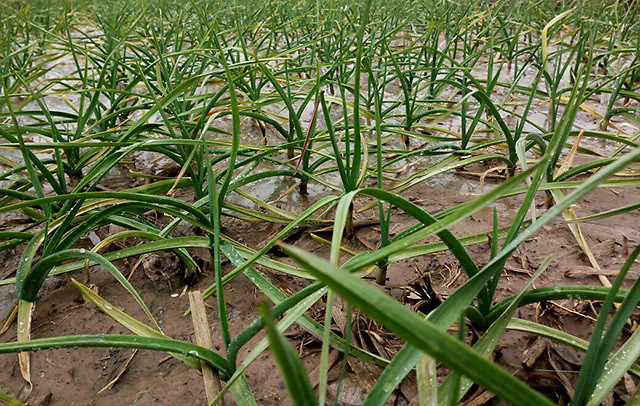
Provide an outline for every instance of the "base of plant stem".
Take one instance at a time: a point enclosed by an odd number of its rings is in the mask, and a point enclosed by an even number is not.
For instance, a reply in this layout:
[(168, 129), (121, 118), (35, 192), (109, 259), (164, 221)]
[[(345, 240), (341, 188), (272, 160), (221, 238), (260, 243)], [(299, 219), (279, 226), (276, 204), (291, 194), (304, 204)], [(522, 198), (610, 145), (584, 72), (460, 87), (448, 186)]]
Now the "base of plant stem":
[(383, 264), (385, 265), (378, 265), (377, 268), (376, 279), (376, 283), (379, 285), (384, 286), (386, 285), (388, 264)]
[(81, 171), (78, 172), (70, 173), (69, 174), (69, 183), (71, 188), (75, 188), (81, 181), (83, 179), (83, 175)]
[(215, 272), (215, 259), (214, 252), (213, 250), (209, 250), (209, 259), (208, 270), (212, 272)]
[(547, 209), (547, 210), (553, 207), (555, 203), (554, 204), (554, 200), (553, 196), (550, 191), (545, 191), (545, 205)]
[(402, 140), (405, 147), (407, 150), (410, 146), (410, 137), (408, 135), (404, 134), (402, 134)]
[(345, 224), (345, 236), (348, 240), (352, 238), (354, 234), (353, 219), (354, 208), (353, 203), (350, 203), (348, 210), (346, 219)]
[(265, 125), (261, 120), (255, 119), (255, 121), (260, 130), (261, 134), (263, 138), (263, 145), (267, 145), (268, 144), (268, 140), (266, 134), (266, 129)]

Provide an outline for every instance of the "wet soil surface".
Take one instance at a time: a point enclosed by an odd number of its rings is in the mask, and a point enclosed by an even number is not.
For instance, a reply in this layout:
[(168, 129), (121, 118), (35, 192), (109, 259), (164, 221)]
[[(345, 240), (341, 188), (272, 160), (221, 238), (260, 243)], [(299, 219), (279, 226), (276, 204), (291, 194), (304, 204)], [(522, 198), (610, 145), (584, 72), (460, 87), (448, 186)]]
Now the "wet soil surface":
[[(33, 391), (22, 379), (15, 354), (0, 356), (0, 390), (32, 404), (70, 405), (151, 404), (207, 404), (202, 377), (194, 370), (163, 353), (125, 349), (85, 348), (43, 351), (32, 354)], [(496, 295), (497, 300), (519, 292), (535, 269), (550, 255), (554, 256), (551, 265), (535, 283), (536, 287), (559, 285), (601, 285), (598, 274), (610, 275), (621, 267), (629, 250), (640, 243), (640, 213), (636, 212), (583, 224), (582, 230), (602, 270), (597, 270), (588, 260), (565, 222), (560, 219), (546, 226), (520, 246), (508, 262)], [(168, 336), (185, 341), (195, 341), (191, 317), (183, 314), (188, 307), (187, 291), (204, 290), (214, 282), (210, 271), (198, 276), (185, 275), (184, 267), (174, 254), (157, 253), (145, 256), (137, 267), (135, 257), (115, 263), (126, 276), (136, 268), (131, 280)], [(503, 336), (494, 357), (500, 365), (557, 401), (566, 402), (575, 382), (582, 357), (578, 352), (543, 339), (533, 339), (524, 334), (511, 331)], [(71, 275), (49, 277), (39, 297), (33, 319), (33, 338), (83, 334), (128, 334), (126, 330), (86, 301), (70, 281)], [(391, 264), (385, 290), (408, 306), (426, 313), (435, 307), (467, 279), (453, 255), (445, 252), (415, 258)], [(599, 303), (563, 300), (522, 307), (516, 317), (538, 321), (588, 340)], [(446, 188), (434, 181), (415, 186), (403, 195), (430, 212), (436, 212), (477, 197), (468, 191), (479, 189), (478, 179), (457, 175), (447, 175)], [(277, 366), (269, 353), (265, 352), (248, 369), (246, 375), (259, 405), (280, 405), (289, 403)], [(232, 333), (237, 334), (257, 317), (256, 308), (264, 298), (249, 280), (241, 276), (228, 285), (226, 296)], [(403, 342), (355, 310), (352, 335), (357, 345), (389, 359), (398, 351)], [(495, 206), (501, 227), (507, 226), (520, 203), (518, 198), (508, 198), (486, 208), (451, 228), (457, 236), (490, 232)], [(360, 404), (382, 369), (351, 359), (340, 392), (340, 404)], [(599, 188), (574, 206), (579, 216), (594, 214), (637, 201), (640, 191), (638, 187), (608, 189)], [(97, 268), (91, 271), (91, 281), (105, 299), (139, 320), (145, 320), (144, 313), (127, 292), (105, 271)], [(256, 249), (278, 232), (280, 227), (225, 218), (224, 232)], [(344, 243), (355, 251), (378, 248), (379, 232), (374, 210), (356, 214), (356, 237)], [(295, 325), (285, 333), (296, 347), (314, 380), (319, 357), (320, 341)], [(289, 242), (322, 255), (327, 254), (328, 248), (310, 238), (310, 231), (329, 239), (331, 234), (317, 227), (300, 230)], [(290, 295), (306, 282), (256, 266), (275, 285)], [(416, 399), (415, 379), (410, 375), (392, 397), (395, 404), (406, 404)], [(215, 300), (208, 300), (207, 309), (215, 350), (224, 354), (222, 338), (218, 327)], [(11, 285), (0, 287), (0, 317), (6, 321), (14, 305), (15, 287)], [(484, 242), (467, 248), (480, 266), (489, 261), (489, 238)], [(2, 253), (2, 277), (12, 276), (20, 248), (12, 255)], [(391, 232), (395, 235), (415, 221), (400, 212), (394, 212)], [(341, 366), (339, 354), (334, 353), (329, 394), (334, 396)], [(626, 399), (633, 386), (633, 380), (627, 380), (627, 385), (619, 385), (611, 400), (617, 403)], [(479, 390), (471, 404), (497, 404), (497, 400)], [(344, 326), (344, 304), (338, 304), (335, 318), (337, 334)], [(14, 324), (0, 339), (1, 343), (15, 340), (16, 328)], [(311, 310), (311, 315), (321, 320), (323, 310), (321, 302)], [(257, 342), (261, 336), (253, 340), (240, 355), (241, 360)], [(544, 196), (538, 196), (538, 211), (544, 211)], [(369, 201), (362, 199), (356, 201), (356, 209), (364, 207)], [(194, 257), (206, 258), (205, 253), (193, 250)], [(226, 395), (225, 402), (233, 404), (232, 396)], [(109, 236), (111, 229), (98, 232)], [(72, 276), (82, 280), (81, 273)], [(227, 262), (225, 271), (232, 269)]]

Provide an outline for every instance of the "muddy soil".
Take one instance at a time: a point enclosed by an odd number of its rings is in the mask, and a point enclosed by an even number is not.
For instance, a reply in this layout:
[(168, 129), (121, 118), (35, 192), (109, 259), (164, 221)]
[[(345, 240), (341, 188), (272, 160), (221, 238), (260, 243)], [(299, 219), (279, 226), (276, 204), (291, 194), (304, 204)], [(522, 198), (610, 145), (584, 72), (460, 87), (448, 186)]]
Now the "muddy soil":
[[(195, 370), (160, 352), (97, 348), (44, 351), (32, 354), (33, 391), (21, 378), (15, 354), (0, 356), (0, 390), (35, 405), (207, 404), (202, 378)], [(582, 229), (602, 270), (598, 271), (587, 259), (564, 221), (560, 219), (548, 225), (520, 246), (509, 261), (499, 286), (497, 299), (518, 293), (533, 272), (549, 254), (554, 256), (551, 266), (535, 283), (535, 287), (576, 284), (600, 285), (597, 274), (618, 270), (630, 249), (640, 243), (640, 213), (636, 212), (583, 224)], [(503, 337), (494, 357), (499, 364), (555, 400), (566, 403), (576, 378), (580, 363), (580, 353), (544, 340), (533, 340), (522, 333), (508, 332)], [(213, 274), (205, 272), (189, 287), (177, 258), (159, 256), (145, 259), (131, 279), (167, 335), (179, 340), (195, 341), (191, 317), (182, 315), (188, 307), (187, 291), (204, 290), (213, 283)], [(84, 300), (79, 292), (70, 282), (71, 277), (82, 279), (81, 273), (49, 277), (40, 295), (33, 319), (33, 338), (95, 333), (126, 334), (126, 330)], [(450, 253), (438, 253), (391, 264), (385, 290), (414, 309), (427, 312), (466, 281), (466, 277)], [(588, 339), (599, 304), (566, 300), (526, 306), (518, 310), (517, 317), (538, 321)], [(478, 178), (448, 174), (411, 188), (404, 195), (432, 213), (475, 198), (479, 187)], [(251, 365), (246, 374), (259, 405), (290, 404), (273, 356), (266, 352)], [(232, 333), (237, 334), (256, 317), (256, 307), (265, 298), (245, 277), (237, 277), (228, 287), (226, 293)], [(363, 348), (386, 357), (394, 356), (402, 342), (355, 311), (352, 336)], [(351, 359), (341, 388), (339, 405), (359, 405), (382, 369)], [(458, 237), (491, 230), (493, 207), (497, 209), (501, 228), (507, 226), (520, 203), (518, 198), (508, 198), (483, 209), (451, 229)], [(601, 187), (574, 206), (579, 216), (590, 215), (637, 201), (640, 191), (638, 187), (607, 189)], [(145, 320), (144, 314), (128, 293), (103, 270), (93, 268), (90, 279), (104, 298), (139, 320)], [(225, 233), (253, 247), (259, 247), (279, 230), (279, 226), (251, 223), (225, 218)], [(356, 236), (346, 244), (356, 251), (376, 248), (380, 243), (375, 211), (356, 214)], [(301, 328), (293, 326), (286, 335), (297, 348), (314, 381), (321, 342)], [(330, 239), (330, 234), (317, 227), (301, 230), (290, 242), (322, 255), (327, 253), (327, 247), (310, 238), (310, 231)], [(299, 289), (306, 282), (280, 275), (258, 266), (259, 270), (281, 289), (289, 294)], [(223, 352), (215, 302), (209, 299), (207, 310), (216, 352)], [(395, 404), (413, 403), (416, 393), (414, 378), (409, 377), (392, 398)], [(14, 305), (14, 286), (0, 286), (0, 318), (5, 321)], [(489, 260), (489, 240), (467, 248), (480, 266)], [(12, 276), (20, 249), (12, 255), (3, 254), (1, 267), (4, 278)], [(415, 222), (407, 216), (394, 211), (392, 233), (396, 234)], [(330, 375), (334, 380), (329, 392), (335, 394), (341, 363), (336, 352), (332, 359), (337, 360)], [(617, 403), (626, 399), (633, 382), (618, 387), (612, 400)], [(500, 402), (479, 390), (474, 404), (495, 404)], [(136, 258), (115, 263), (126, 276), (134, 266)], [(15, 340), (16, 328), (14, 324), (0, 339), (0, 343)], [(312, 309), (313, 317), (322, 318), (322, 303)], [(538, 211), (544, 211), (544, 196), (539, 196)], [(369, 201), (360, 198), (355, 208), (364, 207)], [(206, 258), (205, 253), (194, 251), (196, 257)], [(246, 348), (252, 348), (261, 337), (257, 337)], [(226, 395), (225, 402), (233, 404), (232, 396)], [(291, 197), (304, 207), (304, 199)], [(118, 375), (119, 379), (111, 386), (107, 385)], [(484, 168), (468, 168), (472, 173)], [(225, 271), (233, 269), (226, 263)]]
[[(33, 390), (21, 378), (16, 354), (0, 355), (0, 391), (35, 405), (206, 405), (203, 378), (194, 370), (163, 353), (122, 349), (84, 349), (43, 351), (31, 354)], [(640, 211), (580, 225), (602, 271), (593, 267), (564, 221), (559, 217), (523, 243), (508, 261), (496, 295), (496, 301), (519, 292), (534, 270), (550, 255), (555, 256), (550, 266), (535, 283), (535, 287), (562, 285), (601, 285), (598, 274), (609, 275), (620, 268), (630, 250), (640, 243)], [(210, 270), (198, 276), (187, 275), (177, 258), (161, 254), (144, 258), (130, 279), (168, 336), (185, 341), (195, 341), (191, 317), (183, 315), (189, 304), (187, 292), (206, 289), (215, 282)], [(576, 351), (514, 331), (505, 333), (495, 354), (496, 362), (554, 400), (566, 404), (576, 380), (581, 360)], [(128, 334), (126, 330), (85, 300), (70, 282), (71, 277), (82, 280), (82, 272), (47, 278), (34, 313), (32, 337), (39, 338), (83, 334)], [(427, 313), (467, 280), (452, 254), (443, 252), (390, 264), (385, 291), (412, 308)], [(487, 173), (493, 167), (481, 165), (428, 178), (402, 194), (432, 214), (473, 199), (500, 181), (488, 175), (481, 183), (479, 174)], [(588, 340), (600, 304), (565, 300), (521, 307), (515, 316), (535, 320)], [(267, 350), (250, 367), (245, 374), (259, 405), (290, 405), (276, 362)], [(226, 297), (232, 333), (236, 335), (257, 317), (256, 308), (265, 297), (242, 275), (226, 286)], [(295, 191), (285, 194), (295, 182), (273, 177), (252, 190), (254, 197), (298, 213), (332, 190), (311, 182), (308, 197), (302, 197)], [(155, 176), (175, 176), (180, 169), (143, 152), (132, 157), (130, 165), (120, 165), (100, 185), (107, 190), (121, 190), (145, 182), (132, 174), (132, 170)], [(521, 203), (520, 197), (503, 199), (460, 222), (451, 229), (458, 237), (491, 232), (494, 207), (498, 212), (500, 228), (508, 226)], [(388, 359), (402, 347), (402, 341), (355, 311), (352, 336), (359, 346)], [(579, 217), (597, 213), (639, 201), (640, 187), (600, 188), (573, 206)], [(350, 359), (340, 392), (338, 405), (359, 405), (382, 369)], [(282, 226), (223, 218), (223, 233), (253, 248), (259, 248), (276, 235)], [(105, 299), (143, 322), (145, 315), (128, 293), (104, 270), (92, 269), (91, 280)], [(344, 244), (356, 252), (378, 248), (380, 231), (375, 210), (357, 213), (355, 237)], [(320, 340), (295, 325), (286, 332), (316, 383)], [(310, 237), (311, 231), (327, 239), (332, 235), (318, 226), (301, 229), (286, 241), (327, 258), (329, 248)], [(308, 282), (255, 266), (269, 280), (289, 295)], [(390, 404), (414, 404), (417, 395), (414, 375), (410, 375), (392, 397)], [(12, 252), (0, 252), (0, 280), (13, 276), (21, 251), (20, 246)], [(15, 305), (15, 287), (0, 285), (0, 322), (7, 320)], [(209, 300), (207, 308), (215, 349), (224, 355), (215, 300)], [(1, 231), (17, 231), (29, 219), (13, 212), (0, 217)], [(489, 239), (467, 249), (480, 267), (490, 260)], [(394, 210), (391, 231), (393, 236), (415, 223), (414, 219)], [(341, 366), (340, 354), (332, 353), (330, 397), (336, 395)], [(466, 404), (501, 404), (498, 400), (480, 390), (472, 390)], [(599, 129), (595, 116), (581, 110), (575, 126), (587, 129)], [(634, 379), (618, 386), (610, 402), (622, 403), (633, 389)], [(85, 249), (117, 231), (106, 227), (85, 237)], [(397, 165), (399, 179), (406, 178), (422, 164), (410, 160)], [(611, 146), (587, 139), (581, 144), (601, 153), (612, 152)], [(138, 257), (114, 263), (127, 276), (136, 266)], [(334, 312), (337, 334), (344, 327), (343, 306), (339, 304)], [(546, 127), (545, 107), (540, 107), (530, 118), (542, 127)], [(259, 145), (263, 138), (255, 127), (243, 143)], [(459, 121), (443, 117), (443, 128), (459, 132)], [(0, 338), (0, 343), (16, 340), (15, 323)], [(270, 145), (283, 140), (271, 127), (265, 132)], [(258, 336), (240, 353), (240, 362), (263, 336)], [(309, 311), (319, 321), (323, 315), (322, 302)], [(232, 204), (251, 204), (246, 198), (232, 194)], [(545, 196), (537, 196), (538, 213), (545, 211)], [(175, 236), (194, 234), (189, 227), (178, 229)], [(179, 191), (175, 196), (191, 201), (190, 191)], [(207, 261), (207, 253), (191, 250), (194, 257)], [(628, 129), (627, 124), (614, 118), (611, 125)], [(606, 103), (590, 106), (602, 115)], [(365, 207), (371, 201), (358, 199), (356, 209)], [(276, 251), (268, 254), (283, 262), (288, 261)], [(404, 148), (398, 139), (389, 148)], [(226, 395), (225, 403), (234, 404), (232, 396)], [(224, 272), (234, 269), (226, 262)], [(139, 242), (123, 241), (130, 246)]]

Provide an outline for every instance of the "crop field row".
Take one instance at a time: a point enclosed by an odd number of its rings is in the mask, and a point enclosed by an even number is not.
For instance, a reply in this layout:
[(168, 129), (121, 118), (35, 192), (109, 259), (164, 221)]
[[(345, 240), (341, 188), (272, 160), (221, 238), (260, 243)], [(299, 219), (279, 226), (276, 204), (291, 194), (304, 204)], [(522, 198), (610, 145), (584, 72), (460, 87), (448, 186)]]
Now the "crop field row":
[(640, 5), (638, 1), (379, 0), (223, 1), (137, 0), (11, 1), (0, 3), (0, 355), (0, 401), (9, 404), (278, 404), (545, 405), (640, 404), (639, 377), (640, 334), (638, 330), (640, 224)]

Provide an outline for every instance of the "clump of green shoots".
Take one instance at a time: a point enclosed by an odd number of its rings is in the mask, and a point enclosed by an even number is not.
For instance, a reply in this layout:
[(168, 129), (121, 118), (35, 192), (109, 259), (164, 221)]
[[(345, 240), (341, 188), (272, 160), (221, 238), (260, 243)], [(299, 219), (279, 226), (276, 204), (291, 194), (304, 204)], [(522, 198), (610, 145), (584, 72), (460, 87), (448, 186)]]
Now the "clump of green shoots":
[[(550, 400), (490, 359), (508, 329), (547, 338), (586, 352), (570, 404), (595, 406), (604, 400), (627, 371), (638, 377), (639, 333), (623, 334), (625, 324), (635, 311), (640, 290), (637, 278), (624, 290), (621, 282), (632, 274), (640, 249), (632, 249), (614, 282), (598, 286), (569, 285), (531, 288), (538, 275), (551, 270), (552, 257), (545, 259), (516, 295), (502, 299), (503, 272), (514, 252), (546, 225), (563, 219), (590, 260), (595, 261), (579, 223), (630, 215), (640, 206), (634, 201), (595, 215), (580, 217), (575, 206), (597, 188), (633, 188), (640, 184), (636, 169), (640, 156), (640, 36), (636, 2), (584, 2), (575, 7), (549, 0), (516, 2), (466, 2), (379, 0), (230, 1), (226, 2), (139, 0), (11, 3), (0, 4), (0, 219), (13, 215), (21, 222), (0, 224), (0, 252), (19, 252), (20, 260), (0, 285), (15, 285), (17, 301), (15, 340), (0, 343), (0, 354), (18, 353), (21, 373), (31, 385), (40, 383), (31, 369), (29, 351), (60, 348), (115, 347), (163, 351), (197, 370), (203, 361), (215, 370), (223, 384), (214, 403), (230, 392), (239, 405), (258, 404), (246, 375), (262, 352), (270, 347), (294, 405), (324, 404), (328, 399), (332, 349), (342, 354), (336, 402), (352, 359), (383, 368), (363, 404), (385, 405), (407, 375), (416, 371), (420, 404), (453, 404), (465, 398), (475, 383), (511, 404), (553, 404)], [(225, 345), (219, 352), (166, 336), (138, 281), (117, 261), (128, 257), (138, 264), (146, 254), (170, 250), (203, 280), (202, 299), (216, 298), (217, 325)], [(101, 332), (43, 339), (31, 325), (46, 277), (83, 270), (88, 283), (96, 272), (108, 272), (142, 309), (146, 320), (138, 320), (79, 281), (71, 281), (84, 297), (131, 333), (115, 335)], [(464, 271), (467, 278), (428, 314), (419, 314), (381, 290), (398, 264), (446, 252)], [(538, 322), (514, 318), (518, 307), (562, 298), (603, 302), (589, 342)], [(421, 199), (408, 199), (408, 192), (458, 172), (484, 180), (492, 175), (498, 183), (457, 205), (444, 200), (429, 212)], [(296, 323), (322, 341), (317, 393), (300, 358), (282, 332)], [(355, 308), (403, 342), (399, 352), (382, 356), (361, 345), (355, 329)], [(247, 324), (239, 326), (227, 311), (229, 295), (246, 294), (227, 287), (242, 275), (262, 294), (266, 302)], [(245, 245), (230, 221), (260, 222), (278, 230), (255, 246)], [(361, 201), (363, 217), (369, 214), (378, 242), (363, 249), (353, 218)], [(493, 222), (478, 234), (452, 229), (493, 206)], [(141, 156), (173, 162), (173, 170), (154, 174), (134, 166)], [(328, 259), (320, 245), (295, 246), (308, 229), (315, 240), (330, 245)], [(514, 198), (518, 203), (513, 214), (497, 211), (495, 203)], [(297, 291), (280, 288), (272, 274), (296, 280)], [(19, 405), (18, 392), (8, 388), (0, 401)], [(278, 192), (267, 200), (255, 191), (274, 183)], [(115, 227), (122, 229), (95, 243), (96, 231)], [(535, 199), (544, 192), (548, 208), (540, 214)], [(324, 319), (312, 319), (309, 308), (324, 307)], [(484, 261), (470, 254), (471, 246), (488, 251)], [(344, 300), (344, 319), (336, 326), (339, 297)], [(470, 329), (479, 335), (472, 345), (463, 340)], [(333, 232), (330, 242), (315, 234), (317, 229)], [(117, 170), (134, 180), (113, 182)], [(374, 273), (377, 287), (363, 278)], [(411, 224), (397, 230), (395, 219)], [(113, 242), (138, 241), (124, 248)]]

